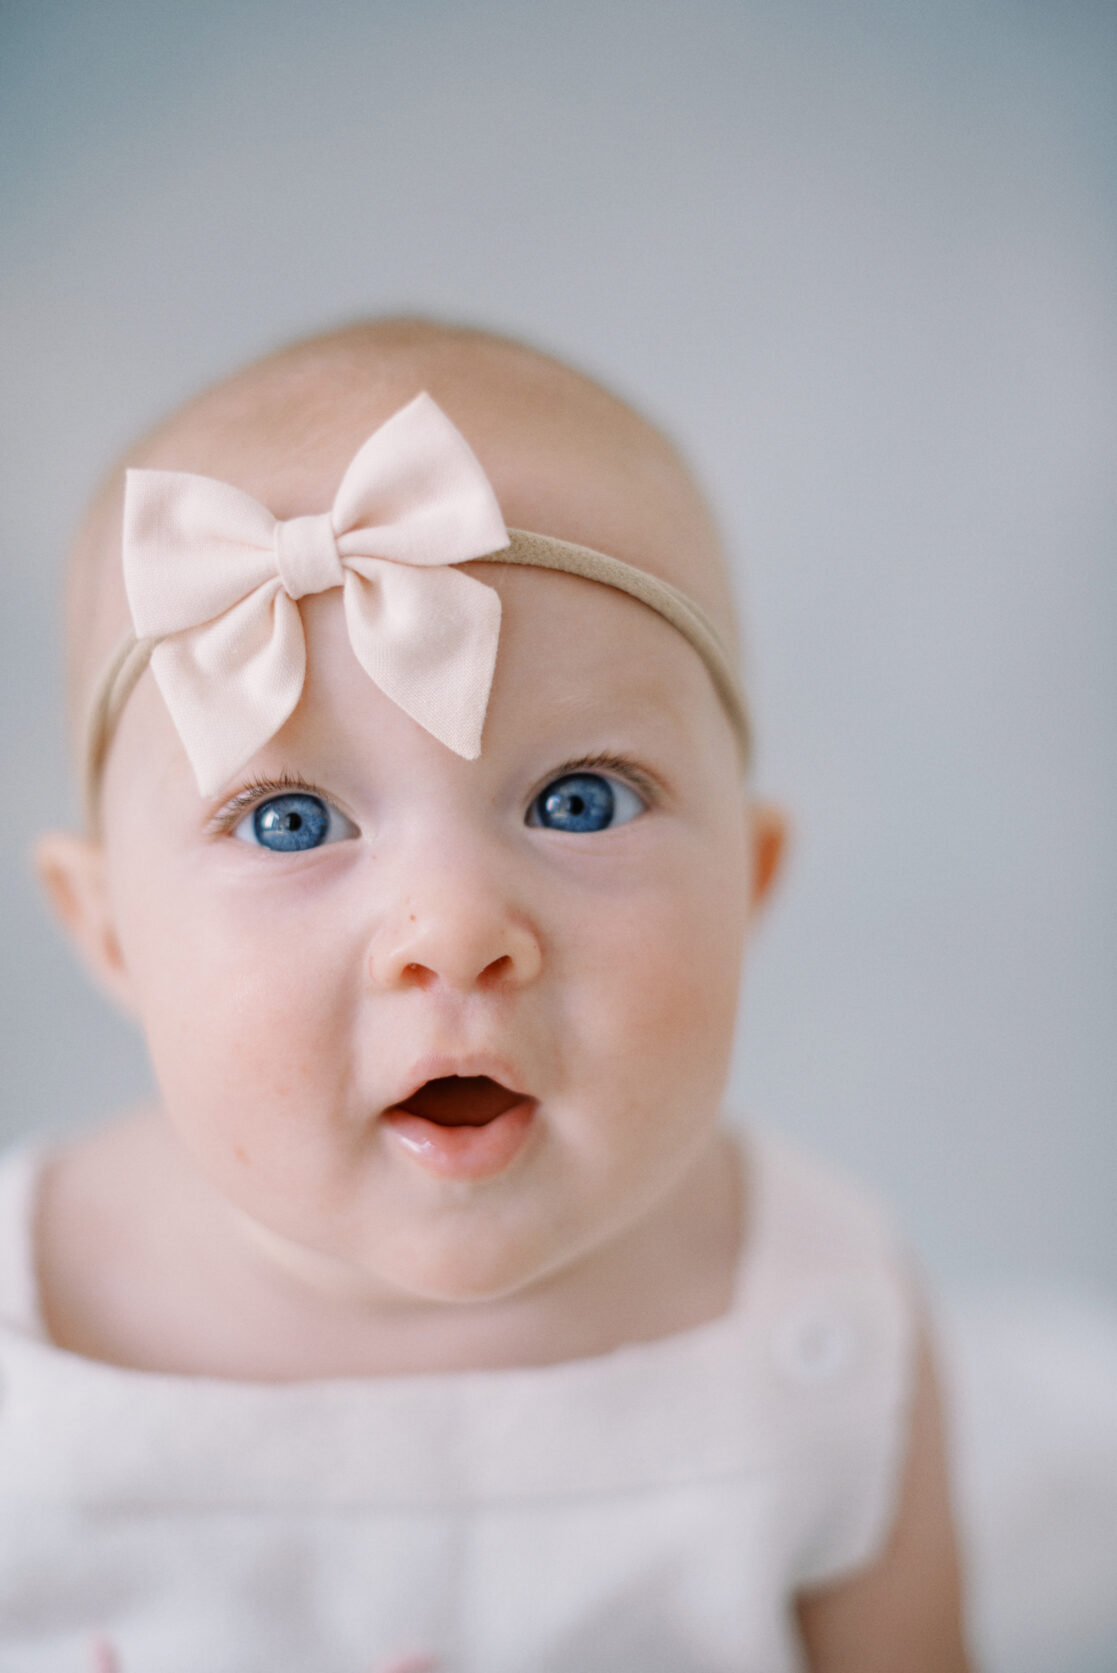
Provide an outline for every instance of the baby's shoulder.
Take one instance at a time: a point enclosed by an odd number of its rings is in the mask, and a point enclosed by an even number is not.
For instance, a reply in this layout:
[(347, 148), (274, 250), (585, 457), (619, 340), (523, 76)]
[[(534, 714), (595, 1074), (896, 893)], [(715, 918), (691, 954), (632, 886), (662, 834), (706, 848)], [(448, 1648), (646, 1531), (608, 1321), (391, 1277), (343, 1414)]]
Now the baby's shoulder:
[(94, 1317), (112, 1288), (105, 1281), (128, 1239), (137, 1201), (143, 1201), (145, 1173), (143, 1158), (150, 1121), (138, 1116), (126, 1116), (63, 1141), (25, 1143), (0, 1158), (0, 1319), (5, 1325), (99, 1358), (82, 1322)]
[(893, 1518), (909, 1436), (921, 1313), (907, 1253), (889, 1212), (870, 1188), (783, 1138), (760, 1134), (745, 1144), (746, 1180), (751, 1213), (741, 1283), (740, 1323), (746, 1340), (764, 1345), (762, 1386), (769, 1392), (766, 1431), (781, 1465), (788, 1516), (798, 1532), (797, 1582), (801, 1587), (826, 1584), (868, 1562), (881, 1548)]
[(865, 1269), (904, 1264), (903, 1244), (891, 1212), (873, 1189), (842, 1168), (781, 1135), (761, 1131), (750, 1133), (743, 1146), (748, 1212), (748, 1256), (754, 1265), (769, 1264), (806, 1278), (811, 1272)]

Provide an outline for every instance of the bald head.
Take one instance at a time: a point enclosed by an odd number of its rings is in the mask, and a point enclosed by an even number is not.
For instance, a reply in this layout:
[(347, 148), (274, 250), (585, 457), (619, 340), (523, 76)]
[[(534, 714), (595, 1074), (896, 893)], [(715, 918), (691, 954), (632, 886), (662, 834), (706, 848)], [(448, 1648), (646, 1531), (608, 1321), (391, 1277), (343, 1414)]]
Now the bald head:
[(425, 389), (465, 435), (494, 487), (506, 524), (596, 548), (675, 584), (696, 600), (731, 639), (733, 607), (721, 545), (709, 511), (679, 455), (662, 434), (625, 404), (585, 376), (532, 348), (479, 331), (411, 319), (386, 319), (359, 324), (294, 344), (246, 368), (193, 400), (130, 449), (103, 485), (75, 540), (68, 594), (68, 655), (72, 721), (79, 727), (96, 675), (129, 624), (120, 560), (124, 470), (129, 466), (190, 471), (217, 478), (250, 493), (281, 519), (326, 511), (349, 461), (371, 431)]

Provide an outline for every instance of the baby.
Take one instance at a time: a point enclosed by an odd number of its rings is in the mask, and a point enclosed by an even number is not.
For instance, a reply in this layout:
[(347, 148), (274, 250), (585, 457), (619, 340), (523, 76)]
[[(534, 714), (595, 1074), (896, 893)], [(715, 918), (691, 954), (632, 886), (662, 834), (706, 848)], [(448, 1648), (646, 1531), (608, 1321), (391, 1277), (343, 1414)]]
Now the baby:
[(711, 518), (675, 451), (645, 420), (583, 376), (524, 346), (465, 330), (399, 319), (358, 326), (288, 348), (199, 397), (137, 446), (106, 485), (79, 535), (71, 578), (69, 655), (90, 812), (86, 833), (45, 836), (38, 864), (53, 905), (99, 983), (145, 1031), (159, 1102), (50, 1152), (14, 1155), (0, 1176), (0, 1367), (0, 1670), (85, 1673), (90, 1664), (147, 1673), (362, 1673), (370, 1666), (437, 1666), (441, 1673), (962, 1673), (959, 1588), (932, 1364), (904, 1256), (872, 1200), (772, 1139), (735, 1140), (720, 1123), (743, 952), (784, 845), (780, 815), (751, 798), (727, 569)]

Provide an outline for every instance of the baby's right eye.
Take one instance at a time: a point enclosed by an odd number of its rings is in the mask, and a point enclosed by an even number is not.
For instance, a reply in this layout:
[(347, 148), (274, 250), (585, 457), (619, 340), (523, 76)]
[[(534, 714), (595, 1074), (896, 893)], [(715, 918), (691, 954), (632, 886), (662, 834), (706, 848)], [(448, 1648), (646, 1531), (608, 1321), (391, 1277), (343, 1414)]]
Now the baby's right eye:
[(271, 797), (257, 805), (236, 824), (231, 834), (239, 840), (277, 852), (302, 852), (359, 835), (353, 823), (330, 803), (309, 792), (292, 791)]

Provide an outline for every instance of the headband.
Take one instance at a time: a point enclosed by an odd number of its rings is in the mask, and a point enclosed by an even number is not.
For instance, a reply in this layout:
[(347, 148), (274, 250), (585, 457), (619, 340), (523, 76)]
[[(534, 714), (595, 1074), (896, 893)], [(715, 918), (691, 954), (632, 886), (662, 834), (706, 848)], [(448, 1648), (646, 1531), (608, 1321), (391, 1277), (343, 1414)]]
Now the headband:
[(678, 588), (606, 554), (543, 535), (506, 529), (491, 486), (465, 439), (429, 396), (422, 393), (373, 433), (348, 466), (330, 512), (280, 521), (252, 497), (229, 485), (189, 473), (130, 469), (126, 475), (123, 551), (125, 585), (134, 624), (96, 683), (86, 733), (84, 798), (92, 821), (104, 760), (123, 706), (149, 663), (203, 794), (214, 794), (284, 723), (300, 699), (307, 655), (297, 599), (340, 586), (353, 653), (375, 684), (424, 728), (464, 758), (477, 758), (495, 662), (501, 605), (496, 590), (454, 566), (476, 559), (556, 570), (608, 585), (649, 606), (681, 632), (702, 657), (747, 759), (750, 727), (731, 655), (707, 615)]

